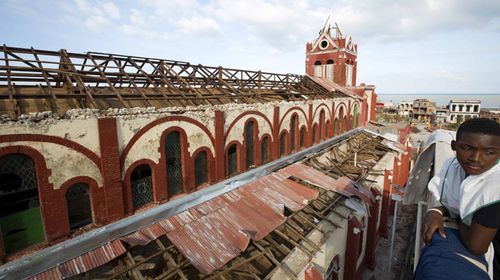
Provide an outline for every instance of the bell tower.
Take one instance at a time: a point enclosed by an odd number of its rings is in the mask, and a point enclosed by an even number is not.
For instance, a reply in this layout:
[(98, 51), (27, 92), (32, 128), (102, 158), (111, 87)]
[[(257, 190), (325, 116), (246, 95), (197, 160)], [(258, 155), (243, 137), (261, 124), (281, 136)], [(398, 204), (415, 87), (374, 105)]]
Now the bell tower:
[(357, 45), (350, 36), (344, 36), (336, 23), (331, 24), (328, 17), (327, 21), (319, 33), (318, 37), (312, 42), (307, 42), (306, 47), (306, 74), (311, 76), (322, 77), (334, 82), (345, 87), (352, 87), (356, 85), (357, 59)]

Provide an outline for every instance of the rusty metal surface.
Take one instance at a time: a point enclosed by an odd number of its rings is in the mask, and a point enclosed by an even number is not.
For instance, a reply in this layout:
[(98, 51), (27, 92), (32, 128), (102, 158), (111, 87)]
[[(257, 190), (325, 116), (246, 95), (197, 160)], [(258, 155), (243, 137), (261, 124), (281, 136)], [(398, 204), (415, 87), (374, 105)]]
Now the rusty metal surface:
[(301, 163), (296, 163), (280, 170), (279, 173), (288, 176), (294, 176), (314, 185), (322, 188), (328, 190), (336, 192), (349, 197), (355, 194), (356, 192), (355, 188), (349, 183), (342, 180), (341, 181), (334, 179), (323, 173), (313, 168)]
[(298, 211), (302, 209), (313, 199), (317, 198), (318, 192), (287, 179), (282, 175), (274, 173), (247, 184), (240, 188), (194, 207), (190, 210), (170, 218), (160, 224), (164, 226), (167, 231), (167, 237), (184, 256), (202, 273), (206, 275), (223, 266), (246, 249), (251, 239), (260, 240), (287, 220), (284, 216), (284, 206), (293, 211)]
[(27, 279), (40, 280), (45, 280), (64, 279), (82, 273), (86, 272), (105, 264), (123, 254), (127, 251), (120, 240), (114, 240), (109, 243), (84, 254), (78, 257), (36, 275)]

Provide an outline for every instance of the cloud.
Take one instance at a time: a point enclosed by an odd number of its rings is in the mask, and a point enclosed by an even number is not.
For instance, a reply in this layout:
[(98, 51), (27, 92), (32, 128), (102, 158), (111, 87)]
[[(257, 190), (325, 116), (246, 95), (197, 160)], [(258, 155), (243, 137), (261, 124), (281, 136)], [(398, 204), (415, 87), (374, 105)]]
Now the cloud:
[(111, 18), (115, 19), (119, 19), (121, 15), (120, 16), (120, 11), (118, 7), (112, 2), (104, 2), (106, 3), (102, 3), (101, 6), (106, 14), (110, 16)]
[(213, 19), (208, 17), (195, 16), (190, 18), (183, 18), (176, 22), (175, 24), (182, 32), (199, 35), (206, 36), (221, 35), (221, 28), (219, 24)]

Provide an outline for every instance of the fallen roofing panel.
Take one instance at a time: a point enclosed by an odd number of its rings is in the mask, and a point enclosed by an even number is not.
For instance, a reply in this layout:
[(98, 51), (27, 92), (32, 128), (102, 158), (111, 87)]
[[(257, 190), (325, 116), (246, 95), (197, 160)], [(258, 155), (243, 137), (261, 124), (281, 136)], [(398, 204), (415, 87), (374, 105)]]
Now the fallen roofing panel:
[(279, 173), (288, 176), (294, 176), (311, 184), (322, 188), (328, 190), (336, 192), (348, 197), (352, 196), (356, 193), (356, 189), (350, 184), (343, 181), (336, 180), (321, 172), (313, 168), (302, 163), (296, 163), (280, 170)]
[(48, 280), (69, 278), (70, 277), (85, 272), (89, 271), (105, 264), (126, 252), (126, 250), (120, 240), (113, 240), (107, 244), (90, 251), (78, 257), (54, 267), (28, 279), (41, 280)]

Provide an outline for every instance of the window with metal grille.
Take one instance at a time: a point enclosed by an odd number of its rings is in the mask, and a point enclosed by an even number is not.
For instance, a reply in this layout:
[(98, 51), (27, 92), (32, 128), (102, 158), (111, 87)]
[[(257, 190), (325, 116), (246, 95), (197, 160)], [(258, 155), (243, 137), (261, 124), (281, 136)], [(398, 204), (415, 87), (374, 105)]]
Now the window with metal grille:
[(283, 133), (280, 137), (280, 145), (279, 150), (280, 152), (280, 156), (282, 156), (286, 154), (286, 133)]
[(77, 183), (69, 188), (66, 193), (66, 197), (70, 229), (74, 230), (89, 224), (92, 223), (92, 212), (90, 202), (89, 188), (87, 184), (83, 183)]
[(23, 249), (33, 244), (39, 243), (45, 240), (43, 225), (41, 217), (38, 189), (34, 162), (30, 157), (23, 154), (11, 154), (0, 157), (0, 239), (4, 242), (0, 242), (0, 246), (4, 245), (0, 250), (7, 254)]
[(270, 137), (264, 136), (261, 143), (261, 159), (262, 163), (266, 163), (269, 159), (268, 156), (269, 138)]
[(295, 138), (296, 134), (297, 116), (295, 115), (293, 115), (291, 119), (290, 126), (290, 147), (291, 151), (295, 150)]
[(228, 149), (228, 156), (227, 154), (228, 162), (228, 175), (232, 175), (236, 173), (237, 171), (237, 149), (236, 144), (232, 144)]
[(304, 147), (305, 145), (306, 130), (304, 126), (302, 129), (301, 127), (300, 134), (300, 140), (299, 138), (300, 144), (299, 142), (300, 147)]
[(134, 210), (139, 208), (153, 201), (152, 180), (152, 174), (151, 169), (146, 163), (135, 168), (131, 175), (132, 200), (133, 208)]
[(252, 166), (254, 165), (254, 122), (250, 121), (247, 125), (245, 129), (245, 138), (246, 164), (246, 168), (248, 169)]
[(323, 110), (320, 113), (319, 130), (319, 139), (323, 139), (324, 138), (323, 131), (324, 124), (325, 120), (325, 114)]
[(181, 149), (180, 136), (179, 132), (174, 131), (168, 134), (165, 139), (166, 158), (167, 184), (168, 194), (170, 197), (179, 193), (183, 192), (183, 179)]
[(38, 207), (38, 192), (35, 171), (35, 167), (32, 159), (26, 155), (20, 154), (13, 154), (0, 157), (0, 218), (11, 214), (31, 208), (30, 205), (34, 204)]
[(195, 158), (195, 163), (194, 161), (195, 167), (195, 185), (198, 186), (208, 182), (207, 158), (207, 153), (204, 151), (200, 151)]

